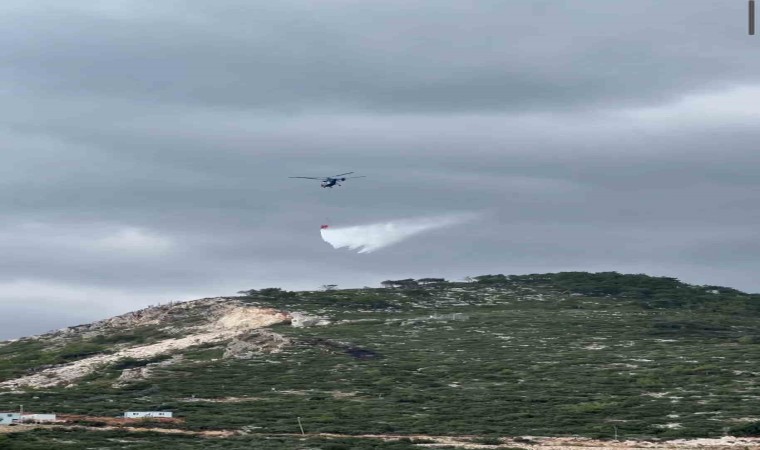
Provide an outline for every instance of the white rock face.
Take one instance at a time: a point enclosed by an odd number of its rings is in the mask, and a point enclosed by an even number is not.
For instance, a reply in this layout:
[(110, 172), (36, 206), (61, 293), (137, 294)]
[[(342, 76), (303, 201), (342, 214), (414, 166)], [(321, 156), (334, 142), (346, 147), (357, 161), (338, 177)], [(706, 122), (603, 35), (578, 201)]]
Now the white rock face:
[(284, 348), (293, 342), (286, 337), (268, 330), (261, 329), (252, 331), (239, 336), (229, 342), (226, 347), (223, 356), (224, 358), (247, 359), (263, 353), (280, 353)]
[[(129, 358), (141, 360), (150, 359), (163, 354), (173, 353), (193, 346), (224, 341), (251, 330), (289, 321), (291, 317), (286, 313), (272, 309), (232, 305), (221, 307), (211, 319), (211, 323), (194, 329), (194, 333), (181, 338), (166, 339), (154, 344), (137, 346), (122, 349), (112, 354), (100, 354), (43, 370), (38, 373), (2, 382), (0, 388), (17, 390), (26, 386), (38, 388), (50, 387), (63, 384), (72, 386), (75, 381), (106, 365), (113, 363), (123, 358)], [(126, 375), (126, 378), (144, 376), (143, 369)]]
[(154, 363), (150, 363), (141, 367), (130, 368), (122, 370), (122, 373), (115, 383), (112, 384), (112, 387), (117, 388), (124, 387), (130, 383), (146, 379), (150, 376), (153, 369), (159, 367), (166, 367), (182, 360), (184, 358), (180, 355), (175, 355), (175, 356), (167, 360)]
[(295, 312), (291, 314), (291, 325), (294, 327), (303, 327), (320, 326), (329, 325), (329, 320), (318, 316), (313, 316), (301, 313)]

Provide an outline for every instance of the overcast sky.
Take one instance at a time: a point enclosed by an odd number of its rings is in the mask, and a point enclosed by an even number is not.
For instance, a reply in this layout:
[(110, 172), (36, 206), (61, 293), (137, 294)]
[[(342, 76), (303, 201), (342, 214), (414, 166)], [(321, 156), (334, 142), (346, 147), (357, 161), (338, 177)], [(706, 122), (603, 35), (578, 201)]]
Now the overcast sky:
[[(385, 279), (432, 276), (453, 279), (488, 273), (514, 274), (577, 270), (614, 271), (676, 277), (688, 283), (726, 285), (754, 293), (760, 289), (760, 36), (747, 36), (746, 0), (580, 0), (280, 1), (4, 0), (0, 10), (0, 340), (100, 319), (156, 303), (230, 294), (249, 288), (315, 289), (326, 283), (346, 287), (377, 286)], [(334, 249), (320, 239), (319, 226), (326, 221), (335, 226), (464, 213), (478, 213), (478, 220), (424, 234), (369, 254)], [(368, 176), (332, 190), (320, 188), (317, 181), (287, 179), (350, 172)]]

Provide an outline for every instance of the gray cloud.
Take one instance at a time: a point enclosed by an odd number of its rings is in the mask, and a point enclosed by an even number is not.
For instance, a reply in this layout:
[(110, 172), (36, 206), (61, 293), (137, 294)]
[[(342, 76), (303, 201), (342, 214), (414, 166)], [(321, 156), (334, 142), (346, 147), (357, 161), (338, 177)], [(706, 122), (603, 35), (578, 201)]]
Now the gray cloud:
[[(307, 290), (328, 283), (350, 286), (375, 285), (388, 278), (582, 270), (613, 270), (675, 276), (692, 283), (721, 284), (757, 292), (757, 222), (760, 218), (759, 169), (760, 89), (754, 40), (744, 30), (744, 4), (580, 1), (561, 3), (535, 0), (519, 2), (351, 2), (197, 2), (5, 2), (0, 8), (4, 42), (0, 78), (0, 132), (4, 146), (0, 163), (0, 339), (100, 318), (149, 304), (273, 286)], [(485, 212), (482, 221), (436, 231), (367, 255), (335, 250), (320, 239), (320, 223), (348, 226), (406, 217), (439, 216), (455, 211)], [(320, 176), (353, 170), (368, 176), (332, 190), (286, 176)]]
[(123, 9), (51, 5), (49, 10), (7, 7), (5, 41), (12, 44), (6, 77), (31, 90), (50, 93), (83, 94), (231, 108), (259, 108), (298, 111), (306, 109), (358, 109), (389, 112), (503, 111), (554, 110), (626, 102), (641, 104), (671, 99), (684, 89), (701, 89), (725, 83), (753, 81), (760, 63), (746, 54), (753, 49), (736, 19), (744, 5), (698, 1), (685, 5), (648, 1), (617, 3), (583, 0), (570, 3), (485, 1), (469, 7), (455, 1), (399, 1), (371, 4), (343, 1), (323, 3), (317, 7), (307, 2), (281, 2), (265, 5), (236, 1), (202, 5), (197, 2), (173, 2), (159, 8), (148, 2), (136, 2)]

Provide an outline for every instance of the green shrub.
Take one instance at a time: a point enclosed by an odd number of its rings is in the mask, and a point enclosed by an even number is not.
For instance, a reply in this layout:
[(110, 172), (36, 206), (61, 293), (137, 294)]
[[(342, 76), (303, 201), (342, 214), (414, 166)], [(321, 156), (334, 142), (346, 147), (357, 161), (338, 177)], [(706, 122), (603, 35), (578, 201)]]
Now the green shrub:
[(477, 444), (486, 445), (499, 445), (502, 443), (501, 439), (497, 436), (482, 436), (484, 437), (480, 437), (472, 439), (472, 442)]
[(730, 434), (734, 436), (753, 437), (760, 437), (760, 421), (755, 421), (757, 422), (753, 422), (730, 428)]

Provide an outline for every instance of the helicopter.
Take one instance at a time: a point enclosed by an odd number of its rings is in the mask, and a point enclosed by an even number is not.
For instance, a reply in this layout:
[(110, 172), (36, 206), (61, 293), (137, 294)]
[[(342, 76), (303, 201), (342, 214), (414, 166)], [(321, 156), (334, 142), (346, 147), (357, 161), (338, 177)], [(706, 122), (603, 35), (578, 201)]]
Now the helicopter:
[(345, 177), (345, 175), (353, 174), (355, 172), (347, 172), (349, 173), (340, 174), (332, 176), (326, 177), (288, 177), (291, 178), (295, 178), (310, 179), (321, 180), (321, 187), (323, 188), (336, 186), (342, 186), (338, 183), (349, 179), (358, 178), (362, 178), (366, 176)]

